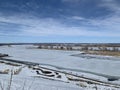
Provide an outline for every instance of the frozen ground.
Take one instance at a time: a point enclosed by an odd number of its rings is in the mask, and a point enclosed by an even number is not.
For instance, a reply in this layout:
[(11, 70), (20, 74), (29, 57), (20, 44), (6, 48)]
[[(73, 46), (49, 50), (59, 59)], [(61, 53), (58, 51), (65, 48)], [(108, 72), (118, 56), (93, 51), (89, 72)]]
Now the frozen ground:
[[(120, 78), (120, 69), (119, 71), (120, 66), (120, 62), (118, 58), (114, 60), (114, 57), (113, 60), (108, 60), (100, 58), (87, 58), (71, 56), (72, 55), (78, 54), (81, 52), (77, 51), (65, 51), (53, 50), (35, 49), (34, 49), (27, 48), (32, 46), (26, 46), (22, 45), (24, 46), (14, 46), (10, 47), (6, 46), (1, 46), (0, 49), (0, 53), (10, 54), (9, 55), (11, 56), (6, 58), (25, 61), (35, 62), (39, 63), (44, 66), (47, 67), (63, 71), (70, 72), (74, 73), (75, 74), (81, 75), (100, 80), (107, 81), (106, 77), (115, 77)], [(69, 83), (65, 83), (57, 81), (42, 79), (44, 78), (35, 79), (35, 81), (33, 87), (31, 87), (31, 90), (32, 90), (39, 87), (39, 88), (42, 87), (41, 89), (35, 89), (38, 90), (84, 90), (86, 88), (82, 88), (82, 89), (76, 85)], [(24, 71), (24, 73), (14, 77), (15, 78), (13, 84), (14, 86), (19, 82), (23, 82), (21, 83), (19, 84), (23, 84), (24, 79), (27, 78), (27, 82), (31, 82), (33, 78), (32, 77), (27, 77), (31, 75), (31, 73)], [(5, 79), (10, 76), (0, 75), (0, 79), (7, 83)], [(110, 83), (116, 83), (120, 84), (120, 81), (115, 81), (113, 82)], [(0, 67), (0, 69), (3, 69), (7, 66), (3, 65), (5, 66)], [(107, 89), (103, 89), (104, 87), (98, 90), (105, 90)], [(114, 90), (120, 90), (118, 89), (113, 89)], [(21, 76), (25, 76), (26, 77), (21, 77)], [(96, 89), (92, 89), (91, 90), (95, 90)], [(112, 89), (108, 89), (108, 90), (112, 90)], [(27, 73), (24, 75), (22, 74)], [(27, 87), (30, 85), (28, 84), (29, 85), (25, 87)], [(19, 87), (20, 86), (16, 86), (17, 87)], [(90, 87), (89, 89), (87, 90), (90, 90)], [(101, 57), (103, 57), (102, 55)], [(15, 89), (11, 89), (13, 90)], [(25, 90), (27, 90), (26, 88)]]
[[(8, 90), (7, 88), (10, 84), (10, 80), (12, 82), (9, 90), (34, 90), (34, 89), (39, 90), (119, 90), (120, 86), (115, 84), (111, 84), (107, 82), (108, 83), (100, 82), (95, 80), (95, 82), (93, 79), (89, 79), (70, 74), (62, 71), (62, 72), (57, 70), (57, 71), (53, 69), (49, 69), (49, 67), (45, 68), (42, 68), (44, 67), (40, 65), (34, 66), (28, 66), (24, 64), (14, 63), (13, 65), (13, 62), (4, 61), (0, 62), (1, 69), (0, 72), (0, 89), (3, 90), (2, 88), (4, 88), (4, 90)], [(11, 72), (13, 72), (13, 73), (11, 76)], [(50, 73), (45, 73), (48, 72)], [(12, 75), (12, 80), (11, 78)]]
[[(75, 85), (73, 85), (69, 83), (65, 83), (51, 80), (44, 79), (42, 78), (38, 78), (24, 77), (20, 76), (22, 77), (18, 76), (14, 76), (11, 88), (11, 90), (85, 90)], [(0, 76), (0, 80), (5, 89), (6, 89), (9, 82), (7, 81), (9, 81), (9, 77), (4, 75), (5, 76), (1, 75)]]

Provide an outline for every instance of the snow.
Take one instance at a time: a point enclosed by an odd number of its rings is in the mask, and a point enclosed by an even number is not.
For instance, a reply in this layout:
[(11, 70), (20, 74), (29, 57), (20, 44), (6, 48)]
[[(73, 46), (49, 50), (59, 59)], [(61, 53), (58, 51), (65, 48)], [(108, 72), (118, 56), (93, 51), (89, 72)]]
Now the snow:
[[(41, 78), (36, 78), (26, 77), (14, 76), (12, 84), (11, 90), (17, 90), (15, 89), (19, 90), (23, 90), (23, 87), (26, 88), (24, 90), (85, 90), (83, 89), (82, 89), (79, 87), (71, 84), (59, 82), (57, 81), (49, 80)], [(5, 87), (6, 89), (8, 84), (9, 78), (10, 77), (5, 76), (7, 77), (3, 76), (3, 78), (1, 75), (0, 80), (1, 82), (5, 84), (3, 85), (7, 86)]]
[(61, 68), (76, 69), (76, 71), (81, 70), (85, 71), (89, 71), (93, 72), (100, 73), (113, 76), (115, 75), (116, 76), (120, 76), (120, 70), (117, 68), (120, 68), (120, 61), (116, 60), (110, 60), (112, 61), (107, 60), (103, 60), (95, 58), (89, 60), (89, 59), (79, 57), (71, 56), (71, 55), (75, 54), (79, 54), (79, 51), (67, 51), (53, 50), (37, 49), (25, 49), (30, 46), (21, 46), (17, 45), (19, 46), (14, 46), (10, 47), (4, 46), (0, 47), (0, 52), (9, 54), (11, 57), (8, 58), (14, 59), (26, 61), (36, 62), (38, 63), (51, 65), (56, 66)]
[[(113, 59), (111, 60), (101, 60), (101, 58), (103, 56), (99, 56), (100, 58), (93, 58), (89, 59), (80, 57), (70, 56), (73, 55), (78, 54), (81, 52), (79, 51), (71, 51), (53, 50), (49, 50), (41, 49), (29, 48), (34, 46), (30, 45), (14, 45), (11, 47), (5, 46), (1, 46), (0, 49), (0, 53), (10, 54), (10, 57), (6, 57), (12, 59), (25, 61), (36, 62), (40, 64), (41, 66), (56, 70), (63, 71), (79, 75), (83, 75), (83, 76), (95, 79), (98, 79), (103, 81), (107, 81), (107, 78), (104, 76), (112, 76), (119, 77), (120, 79), (120, 69), (119, 71), (120, 65), (120, 61), (118, 60), (113, 60), (117, 58), (115, 58), (107, 57)], [(92, 86), (85, 83), (84, 84), (84, 85), (86, 84), (87, 86), (86, 88), (82, 88), (79, 86), (80, 85), (82, 85), (83, 83), (79, 83), (78, 87), (76, 84), (77, 84), (76, 82), (66, 83), (68, 80), (64, 74), (62, 73), (59, 74), (63, 77), (61, 79), (57, 79), (54, 77), (45, 80), (46, 76), (38, 75), (36, 75), (36, 71), (32, 70), (27, 67), (24, 67), (21, 72), (17, 75), (14, 76), (12, 87), (12, 90), (16, 90), (18, 88), (19, 88), (18, 90), (22, 90), (24, 89), (20, 86), (24, 86), (24, 84), (25, 80), (27, 84), (26, 85), (24, 90), (28, 90), (29, 86), (30, 88), (31, 83), (33, 84), (31, 88), (31, 90), (35, 90), (33, 89), (40, 90), (96, 90), (95, 88), (89, 88), (92, 87)], [(0, 64), (0, 70), (11, 69), (15, 68), (14, 69), (14, 70), (18, 69), (24, 66), (25, 65), (23, 65), (19, 67), (15, 67), (4, 64)], [(0, 80), (1, 82), (6, 84), (6, 87), (10, 76), (11, 75), (4, 75), (0, 74)], [(99, 89), (98, 90), (107, 90), (103, 88), (106, 88), (105, 86), (98, 85)], [(116, 83), (120, 84), (120, 81), (115, 81), (111, 83)], [(106, 87), (108, 88), (106, 89), (112, 90), (111, 86), (110, 88), (108, 87)], [(114, 90), (120, 90), (118, 89), (113, 89)], [(34, 83), (31, 82), (34, 81)], [(94, 84), (93, 87), (95, 87)], [(54, 73), (53, 71), (52, 73)], [(52, 80), (53, 79), (55, 80)]]

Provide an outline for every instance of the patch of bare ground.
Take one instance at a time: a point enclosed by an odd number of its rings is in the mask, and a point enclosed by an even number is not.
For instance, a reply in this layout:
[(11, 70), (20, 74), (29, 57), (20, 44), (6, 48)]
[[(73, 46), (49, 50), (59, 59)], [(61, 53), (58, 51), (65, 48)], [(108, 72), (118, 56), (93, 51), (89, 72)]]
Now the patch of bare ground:
[(112, 56), (120, 56), (120, 51), (95, 51), (87, 50), (89, 51), (84, 51), (86, 55), (87, 54), (99, 55)]

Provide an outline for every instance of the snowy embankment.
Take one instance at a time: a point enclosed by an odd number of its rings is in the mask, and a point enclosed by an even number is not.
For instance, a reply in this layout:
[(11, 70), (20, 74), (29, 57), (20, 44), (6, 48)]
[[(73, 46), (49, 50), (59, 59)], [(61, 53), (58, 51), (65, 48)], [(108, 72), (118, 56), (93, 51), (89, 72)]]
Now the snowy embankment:
[[(33, 89), (40, 90), (83, 90), (82, 88), (78, 87), (75, 86), (77, 85), (73, 85), (69, 83), (69, 84), (64, 82), (66, 81), (59, 80), (59, 77), (55, 79), (55, 77), (52, 77), (52, 74), (46, 74), (42, 72), (41, 73), (40, 71), (41, 75), (37, 73), (35, 69), (32, 69), (32, 67), (22, 64), (11, 62), (0, 60), (0, 86), (4, 88), (4, 90), (8, 90), (7, 89), (9, 85), (11, 74), (11, 69), (13, 73), (12, 79), (11, 90), (35, 90)], [(0, 88), (0, 90), (2, 90), (2, 88)], [(50, 72), (54, 73), (51, 71), (50, 71)]]
[[(4, 74), (5, 76), (7, 73), (8, 77), (11, 72), (12, 69), (13, 75), (12, 84), (11, 88), (13, 88), (12, 90), (17, 87), (17, 88), (19, 87), (20, 89), (20, 87), (15, 84), (15, 85), (13, 84), (17, 81), (16, 80), (19, 82), (20, 82), (18, 78), (17, 80), (16, 77), (21, 78), (22, 76), (25, 77), (21, 79), (25, 80), (23, 79), (28, 78), (30, 77), (35, 79), (35, 83), (37, 78), (37, 80), (42, 79), (46, 79), (51, 81), (67, 83), (71, 84), (76, 85), (76, 88), (88, 90), (100, 90), (104, 89), (105, 90), (109, 89), (111, 90), (115, 89), (113, 90), (118, 90), (120, 89), (120, 85), (116, 84), (108, 83), (110, 82), (105, 82), (94, 79), (89, 78), (77, 75), (65, 72), (66, 71), (61, 71), (53, 69), (50, 69), (50, 67), (45, 67), (37, 64), (36, 66), (34, 62), (32, 66), (32, 62), (25, 62), (19, 61), (21, 62), (17, 61), (15, 63), (15, 59), (14, 61), (10, 59), (7, 59), (1, 58), (0, 65), (1, 63), (1, 67), (0, 74)], [(29, 90), (30, 90), (31, 86), (31, 85), (27, 84), (26, 88), (28, 88), (28, 89)], [(54, 90), (58, 90), (59, 88), (63, 90), (64, 90), (65, 86), (64, 88), (62, 88), (54, 86), (55, 87), (57, 88)], [(31, 81), (31, 84), (33, 84), (33, 81), (32, 80), (29, 80), (29, 82)], [(25, 87), (24, 84), (21, 88)], [(26, 84), (26, 81), (22, 82)], [(3, 80), (2, 78), (3, 81), (4, 77), (3, 75), (0, 76), (3, 76)], [(46, 87), (44, 86), (46, 89), (47, 87), (46, 85)], [(9, 82), (4, 82), (6, 83), (10, 82), (8, 81)], [(33, 86), (34, 89), (34, 85), (32, 85)], [(67, 90), (67, 88), (65, 89), (66, 90)], [(3, 85), (2, 83), (1, 85)], [(71, 87), (67, 87), (69, 88)]]

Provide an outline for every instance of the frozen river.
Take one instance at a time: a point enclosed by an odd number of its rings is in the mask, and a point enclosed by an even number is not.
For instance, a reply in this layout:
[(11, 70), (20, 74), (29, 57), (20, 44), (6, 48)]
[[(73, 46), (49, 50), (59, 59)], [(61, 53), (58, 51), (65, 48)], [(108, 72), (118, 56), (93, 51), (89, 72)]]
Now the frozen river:
[(107, 75), (120, 77), (120, 61), (118, 60), (106, 60), (98, 58), (87, 59), (85, 58), (72, 56), (70, 55), (77, 54), (81, 53), (78, 51), (65, 51), (55, 50), (35, 49), (31, 49), (27, 48), (30, 46), (14, 46), (10, 47), (6, 46), (1, 46), (0, 49), (0, 53), (5, 53), (10, 55), (11, 57), (8, 58), (19, 60), (25, 61), (29, 61), (34, 62), (45, 64), (52, 65), (58, 67), (60, 67), (60, 69), (65, 69), (82, 72), (87, 72), (89, 73)]

